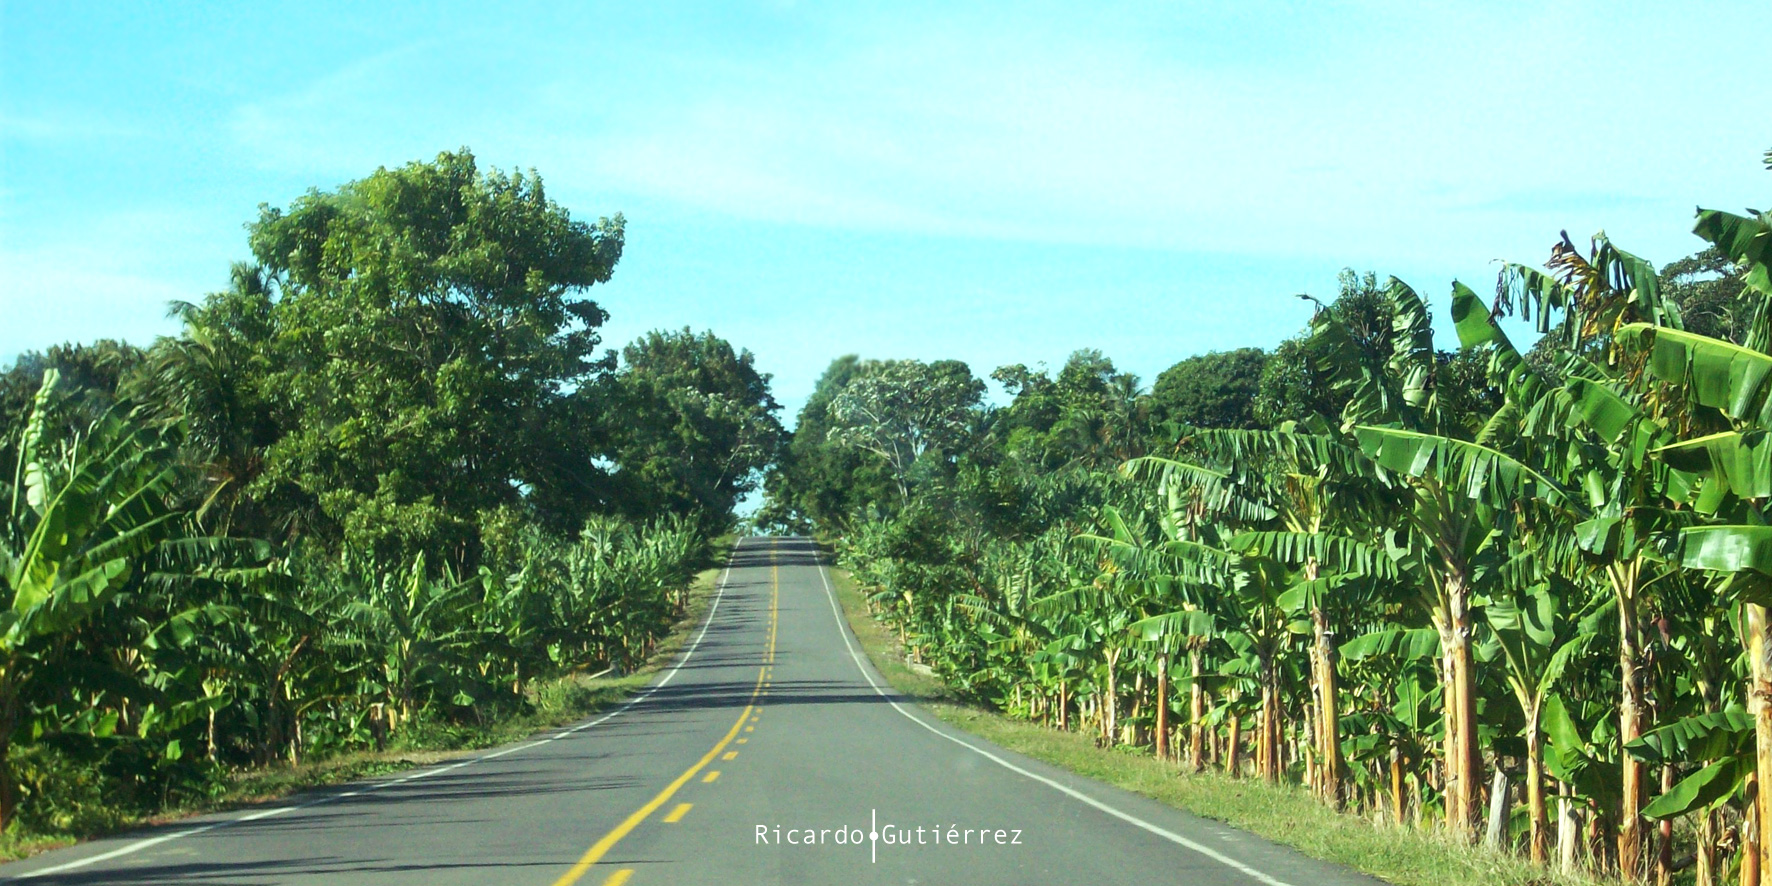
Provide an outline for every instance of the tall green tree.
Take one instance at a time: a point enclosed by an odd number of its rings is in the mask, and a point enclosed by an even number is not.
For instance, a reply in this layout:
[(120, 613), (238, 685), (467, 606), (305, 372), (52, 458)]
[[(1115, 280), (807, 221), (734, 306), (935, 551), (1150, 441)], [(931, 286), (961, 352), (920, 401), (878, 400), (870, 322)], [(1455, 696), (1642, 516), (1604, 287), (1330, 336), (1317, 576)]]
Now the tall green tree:
[(838, 443), (830, 438), (837, 421), (831, 413), (832, 402), (845, 386), (860, 375), (865, 361), (853, 354), (836, 357), (817, 381), (765, 480), (766, 501), (756, 517), (760, 526), (810, 534), (816, 526), (842, 531), (850, 527), (851, 517), (864, 511), (867, 502), (885, 500), (890, 494), (891, 481), (881, 458), (873, 453)]
[(1162, 372), (1153, 384), (1150, 396), (1153, 418), (1159, 422), (1174, 422), (1202, 428), (1256, 428), (1255, 405), (1268, 355), (1259, 348), (1240, 348), (1229, 351), (1215, 351), (1182, 360)]
[(636, 516), (661, 513), (696, 514), (711, 524), (725, 524), (740, 496), (756, 488), (763, 468), (773, 462), (785, 435), (775, 414), (780, 408), (769, 391), (769, 375), (758, 371), (750, 351), (739, 351), (709, 331), (694, 335), (687, 328), (673, 332), (651, 332), (623, 348), (621, 367), (610, 382), (606, 415), (621, 416), (609, 429), (619, 506)]
[(827, 435), (831, 441), (875, 455), (882, 461), (903, 505), (909, 502), (914, 486), (944, 477), (951, 468), (951, 460), (971, 431), (985, 388), (962, 361), (946, 360), (924, 363), (915, 359), (869, 362), (831, 400), (829, 411), (834, 423)]
[(590, 468), (591, 452), (570, 452), (575, 440), (561, 421), (575, 391), (608, 366), (595, 356), (605, 312), (582, 292), (610, 278), (623, 244), (621, 216), (586, 224), (549, 199), (538, 176), (482, 170), (465, 150), (373, 174), (329, 192), (312, 191), (285, 209), (266, 206), (249, 229), (252, 249), (263, 270), (263, 283), (214, 297), (183, 313), (193, 342), (243, 339), (259, 358), (240, 369), (263, 374), (245, 384), (268, 408), (278, 433), (249, 492), (279, 512), (299, 515), (290, 530), (395, 556), (431, 548), (446, 562), (464, 565), (475, 557), (477, 513), (522, 502), (523, 491)]
[(1003, 454), (1036, 470), (1051, 471), (1070, 464), (1101, 470), (1142, 454), (1145, 442), (1151, 435), (1150, 400), (1142, 394), (1137, 376), (1117, 370), (1112, 361), (1094, 348), (1075, 351), (1055, 376), (1018, 364), (1002, 367), (991, 374), (1013, 398), (1009, 406), (993, 414), (990, 431)]

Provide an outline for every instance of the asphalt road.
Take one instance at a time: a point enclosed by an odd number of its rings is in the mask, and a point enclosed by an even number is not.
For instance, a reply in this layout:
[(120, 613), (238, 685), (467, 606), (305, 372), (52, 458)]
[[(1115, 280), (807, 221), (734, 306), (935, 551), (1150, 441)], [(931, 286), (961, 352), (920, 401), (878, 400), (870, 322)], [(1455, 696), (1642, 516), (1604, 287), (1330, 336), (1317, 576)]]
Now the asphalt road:
[(1140, 884), (1338, 886), (1378, 882), (1119, 790), (1054, 769), (953, 730), (895, 696), (857, 650), (810, 541), (760, 538), (742, 541), (725, 573), (713, 612), (684, 655), (629, 705), (575, 727), (447, 765), (97, 841), (0, 867), (0, 876), (38, 884), (587, 884)]

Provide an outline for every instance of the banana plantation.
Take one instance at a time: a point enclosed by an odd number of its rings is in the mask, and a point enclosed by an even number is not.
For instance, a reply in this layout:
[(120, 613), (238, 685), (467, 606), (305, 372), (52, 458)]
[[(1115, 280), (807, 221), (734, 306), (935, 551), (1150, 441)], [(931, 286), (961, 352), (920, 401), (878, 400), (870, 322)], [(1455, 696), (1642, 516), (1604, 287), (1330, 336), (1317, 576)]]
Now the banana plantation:
[[(809, 403), (771, 486), (772, 517), (827, 533), (911, 655), (965, 695), (1018, 716), (1174, 761), (1179, 778), (1198, 771), (1301, 785), (1325, 803), (1385, 826), (1427, 829), (1519, 854), (1540, 865), (1634, 882), (1758, 885), (1772, 875), (1772, 529), (1766, 517), (1772, 470), (1772, 215), (1700, 211), (1695, 228), (1707, 251), (1662, 270), (1597, 235), (1585, 249), (1563, 235), (1542, 267), (1505, 264), (1490, 297), (1454, 282), (1448, 319), (1459, 349), (1439, 352), (1427, 299), (1401, 280), (1345, 275), (1341, 299), (1318, 306), (1310, 328), (1269, 357), (1251, 412), (1212, 422), (1162, 399), (1184, 379), (1179, 365), (1146, 394), (1097, 354), (1081, 351), (1056, 379), (1018, 366), (997, 371), (1015, 400), (999, 410), (979, 406), (978, 388), (953, 385), (954, 415), (859, 384), (891, 364), (839, 360)], [(927, 445), (898, 469), (851, 442), (873, 416), (892, 415)], [(1517, 347), (1506, 329), (1540, 333), (1531, 349)], [(945, 383), (930, 363), (920, 391)]]

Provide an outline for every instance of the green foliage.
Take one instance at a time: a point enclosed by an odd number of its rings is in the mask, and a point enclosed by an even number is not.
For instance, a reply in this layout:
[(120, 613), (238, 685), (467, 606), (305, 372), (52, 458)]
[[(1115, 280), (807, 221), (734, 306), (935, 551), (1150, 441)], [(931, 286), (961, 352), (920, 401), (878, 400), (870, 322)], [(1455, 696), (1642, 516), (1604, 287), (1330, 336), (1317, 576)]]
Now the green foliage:
[(652, 332), (623, 348), (623, 366), (610, 382), (611, 395), (605, 413), (625, 416), (610, 432), (612, 457), (622, 470), (614, 479), (619, 503), (630, 513), (697, 515), (720, 531), (740, 496), (756, 488), (762, 469), (773, 462), (785, 435), (774, 414), (779, 408), (768, 390), (769, 375), (757, 372), (751, 352), (735, 353), (731, 345), (707, 331), (697, 336), (686, 328), (678, 332)]
[(710, 333), (652, 333), (616, 357), (596, 355), (605, 312), (583, 292), (609, 279), (623, 247), (621, 216), (585, 224), (550, 199), (536, 175), (482, 170), (466, 150), (389, 170), (261, 212), (248, 230), (256, 263), (235, 265), (228, 289), (171, 309), (184, 330), (144, 351), (109, 341), (25, 355), (0, 381), (0, 451), (7, 459), (0, 500), (0, 827), (75, 834), (206, 797), (239, 770), (390, 747), (455, 746), (579, 699), (537, 698), (531, 690), (589, 670), (629, 671), (647, 660), (688, 607), (687, 586), (709, 559), (709, 542), (781, 442), (767, 379), (750, 356)]
[(912, 360), (864, 362), (829, 401), (828, 414), (832, 422), (826, 440), (839, 446), (859, 450), (878, 458), (904, 501), (908, 501), (914, 486), (940, 481), (951, 468), (951, 458), (966, 437), (985, 388), (961, 361), (923, 362)]
[[(261, 270), (239, 272), (235, 288), (182, 311), (189, 334), (159, 347), (160, 388), (177, 393), (176, 408), (234, 405), (234, 432), (262, 448), (262, 462), (246, 479), (246, 492), (268, 512), (289, 517), (258, 530), (317, 536), (324, 545), (374, 549), (379, 557), (396, 559), (432, 550), (434, 566), (469, 567), (477, 555), (477, 514), (520, 501), (523, 488), (556, 490), (540, 502), (553, 526), (571, 526), (600, 499), (599, 475), (587, 455), (597, 441), (582, 399), (586, 383), (607, 366), (594, 356), (604, 311), (578, 293), (610, 278), (623, 246), (621, 217), (586, 225), (550, 199), (534, 174), (483, 172), (465, 151), (377, 173), (331, 192), (311, 192), (286, 209), (264, 207), (249, 234)], [(207, 448), (226, 453), (239, 446), (210, 431)]]
[[(1577, 821), (1556, 836), (1578, 857), (1577, 827), (1606, 837), (1587, 863), (1594, 871), (1646, 878), (1656, 863), (1695, 851), (1720, 878), (1744, 860), (1719, 834), (1752, 826), (1750, 776), (1772, 764), (1772, 748), (1762, 746), (1772, 583), (1772, 442), (1772, 294), (1767, 216), (1701, 211), (1695, 231), (1713, 247), (1662, 271), (1598, 235), (1584, 251), (1563, 234), (1544, 269), (1504, 265), (1493, 305), (1454, 282), (1451, 314), (1461, 351), (1436, 352), (1427, 301), (1403, 281), (1343, 273), (1340, 295), (1261, 363), (1253, 420), (1213, 393), (1249, 381), (1261, 352), (1224, 352), (1177, 363), (1144, 398), (1096, 352), (1081, 352), (1057, 379), (1016, 364), (994, 374), (1015, 399), (980, 419), (949, 483), (892, 492), (854, 482), (859, 472), (826, 474), (822, 528), (902, 647), (962, 698), (1059, 729), (1092, 735), (1096, 745), (1144, 747), (1240, 775), (1299, 781), (1328, 804), (1399, 822), (1442, 820), (1467, 839), (1481, 823), (1491, 770), (1525, 782), (1532, 801), (1496, 824), (1505, 848), (1547, 859), (1553, 805)], [(1116, 403), (1121, 414), (1169, 427), (1116, 450), (1096, 419)], [(1498, 320), (1517, 311), (1549, 334), (1522, 354)], [(1691, 817), (1664, 843), (1647, 822)]]
[(1185, 359), (1167, 369), (1157, 377), (1151, 392), (1154, 419), (1207, 428), (1250, 428), (1258, 426), (1255, 416), (1255, 402), (1268, 355), (1258, 348), (1243, 348), (1231, 351), (1215, 352)]
[(1106, 468), (1142, 454), (1153, 431), (1153, 399), (1141, 396), (1137, 377), (1117, 371), (1112, 362), (1096, 350), (1081, 350), (1072, 354), (1055, 379), (1019, 364), (999, 368), (992, 375), (1014, 398), (1008, 407), (992, 414), (987, 437), (994, 442), (989, 448), (1038, 470), (1055, 470), (1071, 464), (1096, 469)]

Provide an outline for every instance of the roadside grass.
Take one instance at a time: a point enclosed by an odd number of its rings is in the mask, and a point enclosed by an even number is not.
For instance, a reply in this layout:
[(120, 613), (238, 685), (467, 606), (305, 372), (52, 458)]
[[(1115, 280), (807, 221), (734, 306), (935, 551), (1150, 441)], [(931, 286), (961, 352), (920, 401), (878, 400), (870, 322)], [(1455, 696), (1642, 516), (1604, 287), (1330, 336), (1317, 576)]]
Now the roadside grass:
[(850, 625), (871, 661), (896, 690), (915, 699), (947, 724), (1029, 757), (1145, 796), (1205, 818), (1219, 821), (1322, 860), (1339, 864), (1399, 886), (1591, 886), (1599, 881), (1538, 868), (1514, 855), (1456, 843), (1439, 831), (1419, 830), (1334, 811), (1299, 787), (1232, 778), (1216, 772), (1190, 773), (1135, 749), (1099, 749), (1090, 735), (1055, 730), (962, 701), (939, 679), (919, 673), (908, 666), (895, 632), (872, 616), (860, 590), (846, 571), (831, 569), (833, 584)]
[[(12, 861), (89, 839), (152, 824), (163, 824), (194, 815), (235, 809), (284, 798), (299, 792), (441, 763), (467, 756), (477, 751), (513, 743), (540, 732), (574, 724), (624, 701), (642, 688), (686, 646), (711, 604), (722, 567), (702, 571), (691, 586), (688, 612), (660, 642), (653, 656), (641, 668), (623, 676), (596, 676), (578, 672), (538, 683), (528, 689), (530, 711), (483, 724), (442, 724), (425, 721), (395, 736), (387, 751), (352, 751), (296, 764), (221, 772), (209, 796), (175, 803), (148, 815), (132, 815), (104, 806), (102, 789), (95, 785), (90, 802), (65, 813), (67, 826), (51, 833), (22, 832), (13, 826), (0, 836), (0, 861)], [(729, 537), (717, 546), (721, 561), (732, 543)]]

